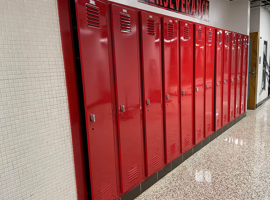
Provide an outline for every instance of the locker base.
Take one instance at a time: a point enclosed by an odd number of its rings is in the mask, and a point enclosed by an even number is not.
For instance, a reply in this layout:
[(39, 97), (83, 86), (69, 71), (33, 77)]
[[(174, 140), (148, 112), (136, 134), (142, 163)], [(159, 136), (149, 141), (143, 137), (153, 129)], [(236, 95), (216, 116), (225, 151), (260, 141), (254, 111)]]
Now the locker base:
[(134, 199), (153, 185), (167, 174), (170, 172), (182, 163), (195, 153), (208, 144), (213, 140), (219, 136), (237, 123), (245, 117), (246, 117), (246, 113), (244, 113), (232, 121), (230, 122), (225, 126), (220, 129), (219, 130), (203, 140), (203, 141), (194, 146), (194, 147), (183, 154), (170, 163), (168, 164), (162, 169), (157, 172), (151, 176), (134, 188), (125, 194), (120, 198), (117, 200), (129, 200)]

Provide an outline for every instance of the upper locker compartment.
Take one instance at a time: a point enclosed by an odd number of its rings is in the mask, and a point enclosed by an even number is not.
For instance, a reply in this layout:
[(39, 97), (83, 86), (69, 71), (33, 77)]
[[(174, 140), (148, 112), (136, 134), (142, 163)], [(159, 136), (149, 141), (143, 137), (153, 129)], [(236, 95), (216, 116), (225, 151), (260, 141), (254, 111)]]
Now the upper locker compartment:
[(193, 115), (193, 44), (194, 40), (193, 39), (193, 23), (185, 21), (180, 21), (180, 81), (181, 101), (180, 105), (181, 119), (181, 128), (182, 154), (192, 148), (194, 144), (193, 125), (193, 120), (194, 122)]
[(138, 29), (138, 13), (134, 10), (112, 4), (111, 6), (112, 22), (113, 47), (114, 59), (114, 63), (116, 86), (118, 128), (119, 148), (121, 176), (121, 190), (123, 194), (140, 183), (144, 177), (143, 172), (144, 162), (143, 143), (142, 120), (141, 97), (140, 72), (139, 56)]
[(230, 80), (229, 82), (230, 66), (231, 62), (230, 61), (231, 43), (231, 32), (227, 31), (224, 31), (224, 58), (223, 77), (223, 112), (222, 110), (223, 118), (223, 126), (225, 126), (229, 121), (229, 109), (230, 95), (229, 97), (230, 91)]
[(236, 33), (232, 33), (231, 36), (232, 34), (231, 41), (232, 39), (231, 46), (231, 57), (230, 74), (230, 107), (229, 105), (230, 113), (230, 121), (232, 121), (235, 117), (235, 98), (236, 82), (237, 78), (236, 73), (236, 60), (237, 54), (236, 43), (237, 45), (236, 38)]
[(180, 116), (179, 93), (179, 27), (178, 20), (168, 17), (163, 17), (163, 60), (164, 64), (163, 71), (163, 85), (164, 91), (163, 95), (164, 105), (165, 145), (166, 159), (166, 163), (169, 163), (173, 160), (180, 156)]
[(223, 49), (224, 45), (223, 40), (223, 30), (219, 29), (216, 29), (216, 64), (215, 81), (216, 79), (215, 88), (215, 131), (220, 130), (218, 129), (222, 128), (222, 115), (223, 97), (222, 99), (223, 91), (223, 82), (222, 84), (223, 78)]
[(237, 69), (236, 74), (237, 78), (236, 87), (236, 92), (235, 99), (236, 97), (235, 104), (235, 117), (238, 117), (240, 115), (240, 111), (241, 91), (241, 79), (242, 61), (242, 36), (241, 34), (237, 34), (237, 63), (236, 67)]
[(204, 120), (205, 114), (204, 110), (205, 82), (205, 26), (197, 24), (195, 24), (195, 34), (194, 51), (195, 55), (194, 72), (194, 126), (195, 140), (195, 144), (197, 144), (203, 140), (204, 138)]
[(214, 131), (214, 89), (215, 81), (214, 83), (215, 67), (215, 29), (211, 27), (206, 27), (206, 59), (205, 80), (205, 137), (207, 137), (211, 135)]
[(151, 14), (147, 12), (141, 11), (141, 29), (142, 67), (143, 90), (144, 118), (144, 124), (146, 159), (146, 172), (148, 177), (160, 169), (164, 166), (164, 146), (163, 123), (163, 112), (162, 89), (162, 70), (161, 47), (161, 21), (159, 16)]
[(243, 35), (243, 52), (242, 69), (242, 78), (241, 101), (241, 113), (239, 114), (244, 114), (242, 113), (246, 112), (246, 98), (247, 80), (246, 81), (247, 74), (247, 70), (248, 48), (248, 36)]
[(114, 142), (113, 120), (112, 107), (112, 96), (110, 82), (111, 79), (110, 74), (107, 29), (107, 23), (106, 16), (108, 11), (105, 3), (98, 1), (91, 1), (90, 5), (88, 0), (76, 0), (77, 19), (80, 53), (84, 100), (87, 135), (89, 158), (89, 165), (91, 177), (91, 187), (92, 199), (116, 199), (118, 195), (117, 192), (117, 182), (116, 153)]

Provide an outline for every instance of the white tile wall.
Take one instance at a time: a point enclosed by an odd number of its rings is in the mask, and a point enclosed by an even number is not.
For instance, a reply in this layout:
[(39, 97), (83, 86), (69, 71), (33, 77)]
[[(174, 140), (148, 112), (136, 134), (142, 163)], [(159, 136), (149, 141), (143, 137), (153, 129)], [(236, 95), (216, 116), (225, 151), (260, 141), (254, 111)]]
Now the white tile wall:
[(73, 155), (66, 88), (58, 17), (57, 0), (1, 0), (0, 11), (0, 200), (20, 200), (33, 199), (40, 200), (44, 199), (53, 200), (76, 200), (76, 190)]

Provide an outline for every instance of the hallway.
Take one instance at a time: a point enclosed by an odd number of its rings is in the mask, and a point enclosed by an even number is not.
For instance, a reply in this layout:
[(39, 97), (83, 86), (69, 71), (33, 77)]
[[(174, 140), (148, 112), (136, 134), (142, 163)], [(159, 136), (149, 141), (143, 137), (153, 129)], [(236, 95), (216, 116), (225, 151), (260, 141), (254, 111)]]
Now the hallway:
[(260, 200), (265, 199), (270, 199), (270, 119), (270, 101), (269, 101), (255, 111), (247, 111), (247, 116), (239, 122), (195, 154), (142, 194), (135, 200), (146, 200), (163, 199), (173, 200), (214, 199), (253, 199)]

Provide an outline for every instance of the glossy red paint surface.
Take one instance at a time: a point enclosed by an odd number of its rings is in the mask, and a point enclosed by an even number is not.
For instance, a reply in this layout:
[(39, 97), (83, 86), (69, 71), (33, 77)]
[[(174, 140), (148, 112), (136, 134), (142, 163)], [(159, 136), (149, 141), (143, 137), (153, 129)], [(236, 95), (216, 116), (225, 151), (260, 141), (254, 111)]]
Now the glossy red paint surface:
[(235, 120), (235, 95), (237, 79), (236, 69), (237, 63), (237, 46), (236, 37), (236, 33), (232, 33), (231, 51), (231, 57), (230, 74), (230, 107), (229, 105), (230, 113), (230, 119), (228, 120), (232, 121), (234, 118)]
[[(164, 144), (163, 121), (162, 80), (162, 69), (161, 46), (161, 20), (159, 16), (155, 15), (145, 12), (141, 11), (141, 27), (142, 65), (143, 93), (144, 115), (144, 126), (145, 140), (146, 162), (146, 173), (148, 177), (160, 169), (164, 166)], [(146, 102), (150, 99), (150, 105)]]
[(214, 131), (214, 92), (215, 86), (214, 88), (215, 82), (214, 78), (215, 74), (215, 29), (211, 27), (206, 27), (206, 56), (205, 77), (205, 137), (207, 137), (211, 135)]
[(240, 110), (241, 92), (241, 86), (242, 80), (241, 76), (242, 66), (242, 36), (241, 34), (237, 34), (236, 36), (237, 46), (237, 53), (236, 70), (236, 83), (235, 100), (235, 118), (239, 116), (240, 114)]
[(203, 140), (205, 135), (204, 130), (204, 123), (205, 111), (204, 106), (205, 96), (205, 26), (197, 24), (195, 24), (194, 29), (195, 27), (194, 57), (195, 55), (194, 64), (194, 126), (195, 140), (195, 144), (197, 144)]
[[(124, 193), (140, 183), (143, 178), (143, 162), (144, 158), (143, 151), (142, 113), (141, 98), (140, 72), (139, 57), (138, 26), (138, 15), (135, 10), (120, 6), (115, 5), (111, 5), (112, 21), (113, 44), (114, 62), (116, 86), (117, 110), (118, 129), (119, 147), (120, 168), (121, 182), (121, 192)], [(121, 111), (121, 106), (125, 107)], [(129, 24), (124, 22), (129, 21)]]
[(230, 74), (231, 56), (231, 32), (227, 31), (224, 31), (224, 56), (223, 75), (223, 108), (222, 112), (223, 118), (223, 126), (225, 126), (229, 121), (229, 109), (230, 95), (229, 97), (230, 89)]
[(73, 31), (72, 29), (70, 1), (68, 0), (57, 0), (58, 5), (59, 21), (61, 35), (63, 56), (64, 62), (66, 83), (67, 91), (70, 122), (71, 129), (73, 150), (76, 181), (77, 195), (77, 200), (87, 200), (90, 195), (87, 190), (85, 160), (85, 155), (83, 145), (82, 127), (81, 126), (82, 122), (81, 116), (79, 95), (78, 86), (78, 82), (76, 72), (75, 55), (74, 51), (73, 38)]
[[(85, 109), (85, 113), (87, 133), (89, 158), (89, 163), (92, 194), (92, 199), (103, 199), (101, 198), (113, 199), (117, 198), (117, 180), (116, 157), (114, 142), (112, 103), (112, 98), (110, 82), (110, 71), (108, 50), (107, 23), (109, 23), (106, 18), (107, 12), (107, 5), (100, 1), (95, 1), (95, 5), (89, 4), (87, 0), (77, 0), (76, 4), (78, 31), (80, 51), (83, 86)], [(96, 14), (92, 22), (87, 21), (87, 17), (86, 13)], [(95, 115), (95, 120), (90, 116)], [(95, 23), (99, 20), (99, 24)]]
[(246, 108), (246, 88), (247, 80), (246, 82), (247, 66), (248, 49), (248, 37), (243, 35), (243, 53), (242, 68), (242, 72), (241, 81), (242, 79), (241, 88), (241, 102), (240, 106), (241, 110), (240, 114), (243, 114), (245, 112)]
[(165, 128), (164, 126), (165, 134), (165, 145), (166, 163), (169, 163), (181, 155), (180, 146), (180, 119), (179, 80), (179, 25), (178, 20), (168, 17), (163, 17), (163, 60), (164, 64), (163, 69), (163, 86), (164, 90), (163, 94), (164, 106), (164, 120)]
[(193, 125), (193, 120), (194, 122), (193, 115), (193, 23), (188, 22), (184, 21), (180, 21), (180, 89), (180, 93), (181, 101), (180, 105), (181, 119), (181, 138), (182, 154), (192, 148), (194, 144)]
[(216, 29), (216, 63), (215, 82), (215, 131), (220, 130), (218, 129), (222, 128), (222, 116), (223, 98), (223, 55), (224, 57), (223, 51), (224, 45), (223, 41), (224, 31), (220, 29)]

